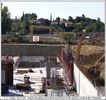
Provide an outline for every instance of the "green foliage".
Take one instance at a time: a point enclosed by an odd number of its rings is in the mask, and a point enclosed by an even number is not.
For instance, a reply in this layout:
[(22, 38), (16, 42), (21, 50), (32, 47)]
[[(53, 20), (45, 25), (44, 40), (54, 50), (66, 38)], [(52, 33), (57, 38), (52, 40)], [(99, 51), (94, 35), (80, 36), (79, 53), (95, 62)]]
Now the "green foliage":
[(34, 25), (33, 27), (33, 24), (30, 28), (30, 29), (32, 32), (32, 33), (36, 34), (41, 33), (46, 34), (44, 33), (49, 33), (49, 27), (48, 26), (44, 26)]
[(85, 16), (86, 15), (82, 14), (82, 18), (85, 18)]
[(30, 43), (30, 41), (20, 36), (18, 36), (16, 42), (21, 43)]
[(37, 17), (36, 13), (32, 13), (31, 15), (31, 19), (32, 19), (36, 20), (37, 18)]
[(30, 24), (29, 20), (27, 19), (25, 19), (24, 22), (24, 29), (29, 30)]
[(77, 16), (75, 20), (77, 23), (81, 22), (82, 21), (82, 17)]
[(95, 24), (93, 23), (89, 25), (85, 28), (87, 32), (93, 32), (91, 31), (95, 30)]
[(104, 32), (105, 28), (104, 30), (105, 26), (104, 28), (104, 23), (103, 23), (99, 21), (94, 22), (96, 23), (92, 23), (89, 25), (85, 27), (87, 28), (85, 28), (87, 32), (93, 32), (91, 31), (100, 32)]
[(87, 22), (91, 22), (92, 19), (91, 19), (87, 17), (85, 21)]
[(57, 17), (56, 20), (58, 22), (58, 26), (59, 26), (60, 18), (61, 17)]
[(22, 23), (15, 21), (14, 21), (12, 26), (12, 30), (13, 32), (17, 32), (21, 30), (23, 30), (24, 26), (23, 23)]
[[(52, 27), (55, 27), (53, 28), (59, 32), (63, 31), (66, 32), (73, 32), (77, 33), (83, 31), (81, 30), (86, 29), (88, 33), (89, 32), (104, 32), (105, 31), (104, 28), (104, 23), (100, 21), (100, 18), (96, 19), (98, 20), (94, 19), (92, 19), (84, 16), (86, 15), (82, 14), (82, 16), (78, 16), (74, 19), (70, 16), (69, 15), (68, 22), (68, 23), (71, 22), (74, 24), (67, 24), (67, 26), (65, 26), (65, 23), (63, 23), (59, 24), (60, 20), (59, 16), (58, 18), (57, 16), (56, 21), (59, 23), (56, 25), (52, 25)], [(67, 22), (67, 19), (65, 19), (64, 22)]]
[(36, 13), (31, 13), (33, 14), (27, 13), (25, 15), (23, 11), (23, 14), (21, 18), (22, 23), (25, 19), (27, 19), (32, 20), (30, 19), (36, 20), (37, 18), (37, 17)]
[(73, 32), (78, 33), (76, 32), (81, 32), (83, 29), (84, 28), (80, 25), (76, 27), (73, 31)]
[(104, 32), (105, 31), (105, 27), (104, 23), (103, 23), (99, 21), (98, 20), (95, 24), (96, 28), (96, 31), (99, 32)]
[(18, 43), (22, 43), (23, 42), (23, 38), (22, 37), (18, 37), (17, 41)]
[(75, 28), (74, 25), (70, 25), (70, 26), (65, 27), (65, 30), (68, 32), (72, 32), (74, 29)]
[(82, 15), (82, 21), (85, 21), (86, 19), (85, 15), (83, 13)]
[(30, 26), (30, 20), (36, 20), (37, 16), (36, 13), (29, 14), (29, 13), (24, 14), (23, 12), (23, 17), (22, 15), (21, 19), (23, 22), (24, 28), (25, 30), (29, 30)]
[(12, 20), (10, 18), (10, 14), (8, 9), (5, 5), (2, 9), (1, 16), (2, 14), (2, 34), (6, 34), (6, 32), (10, 32), (11, 30)]
[(60, 37), (66, 41), (66, 43), (70, 44), (71, 43), (72, 43), (75, 38), (75, 33), (73, 32), (61, 32), (60, 35)]
[(71, 16), (70, 15), (68, 20), (71, 22), (73, 22), (73, 17)]
[(30, 21), (29, 23), (29, 21), (30, 17), (27, 13), (25, 17), (24, 15), (24, 29), (29, 30)]

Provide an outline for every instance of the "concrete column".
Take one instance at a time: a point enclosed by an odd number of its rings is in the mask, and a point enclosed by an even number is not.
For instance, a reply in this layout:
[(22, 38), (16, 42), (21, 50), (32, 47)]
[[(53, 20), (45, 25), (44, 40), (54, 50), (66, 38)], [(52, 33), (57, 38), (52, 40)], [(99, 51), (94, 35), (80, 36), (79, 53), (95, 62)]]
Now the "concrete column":
[[(4, 70), (5, 74), (5, 84), (12, 85), (13, 85), (13, 60), (9, 58), (4, 58), (2, 61), (2, 70)], [(3, 77), (2, 76), (2, 78), (3, 78)]]

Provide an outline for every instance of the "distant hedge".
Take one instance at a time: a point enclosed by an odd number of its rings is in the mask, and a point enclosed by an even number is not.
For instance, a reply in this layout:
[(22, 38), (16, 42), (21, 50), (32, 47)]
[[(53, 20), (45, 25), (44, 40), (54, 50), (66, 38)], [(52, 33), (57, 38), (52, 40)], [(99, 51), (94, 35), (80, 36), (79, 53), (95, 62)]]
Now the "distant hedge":
[(47, 26), (40, 26), (35, 25), (31, 26), (30, 30), (31, 30), (33, 34), (48, 33), (49, 33), (49, 27)]

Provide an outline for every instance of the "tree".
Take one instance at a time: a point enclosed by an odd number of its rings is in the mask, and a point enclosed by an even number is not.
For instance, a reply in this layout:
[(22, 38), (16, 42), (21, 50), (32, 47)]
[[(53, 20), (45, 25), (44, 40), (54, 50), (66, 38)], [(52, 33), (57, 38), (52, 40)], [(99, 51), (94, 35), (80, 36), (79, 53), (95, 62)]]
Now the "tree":
[(65, 31), (68, 32), (72, 32), (75, 27), (73, 26), (75, 25), (72, 25), (65, 27)]
[(86, 19), (84, 14), (82, 14), (82, 20), (85, 21)]
[(37, 18), (37, 17), (36, 13), (31, 13), (33, 14), (27, 13), (25, 15), (23, 11), (23, 14), (21, 18), (22, 23), (26, 17), (28, 20), (36, 20)]
[(85, 16), (86, 15), (82, 14), (82, 18), (85, 18)]
[(69, 19), (67, 19), (71, 22), (73, 22), (73, 17), (69, 16)]
[(19, 22), (15, 20), (13, 20), (12, 31), (13, 32), (19, 32), (19, 30), (23, 30), (24, 26), (23, 28), (23, 23)]
[(77, 16), (75, 20), (76, 20), (77, 24), (78, 23), (82, 21), (82, 17)]
[(91, 22), (94, 23), (97, 21), (95, 19), (91, 19)]
[(96, 32), (104, 32), (105, 31), (105, 27), (104, 23), (103, 23), (99, 21), (98, 20), (95, 24), (96, 30)]
[(24, 20), (24, 11), (23, 14), (21, 18), (22, 23)]
[(31, 19), (36, 20), (37, 18), (37, 17), (36, 13), (32, 13), (31, 15)]
[(63, 23), (59, 26), (64, 30), (65, 30), (65, 24)]
[(94, 22), (93, 24), (86, 26), (85, 30), (88, 32), (91, 32), (95, 30), (95, 27)]
[(87, 32), (93, 32), (91, 31), (100, 32), (104, 32), (105, 31), (105, 27), (104, 23), (103, 23), (99, 21), (94, 22), (96, 23), (92, 23), (89, 25), (85, 27), (87, 28), (85, 28)]
[(100, 18), (98, 17), (97, 21), (100, 21)]
[(31, 13), (33, 14), (27, 13), (23, 16), (29, 18), (30, 21), (32, 19), (35, 20), (37, 19), (37, 17), (36, 13)]
[(76, 33), (78, 32), (81, 32), (83, 29), (83, 27), (81, 25), (77, 27), (72, 31)]
[(30, 26), (29, 20), (25, 20), (24, 25), (24, 29), (29, 30), (29, 26)]
[(73, 41), (75, 38), (75, 33), (73, 32), (61, 32), (60, 35), (61, 38), (65, 40), (65, 42), (69, 44), (72, 43), (73, 43)]
[(88, 18), (86, 18), (86, 22), (90, 23), (91, 21), (92, 23), (92, 19)]
[(6, 34), (6, 32), (10, 32), (11, 30), (12, 20), (10, 18), (10, 14), (8, 9), (5, 5), (2, 9), (2, 34)]
[(23, 21), (24, 29), (26, 31), (29, 31), (30, 27), (29, 29), (30, 25), (30, 20), (32, 19), (36, 19), (37, 18), (36, 14), (32, 13), (33, 14), (26, 13), (25, 15), (24, 12), (22, 17)]
[(61, 17), (57, 17), (56, 20), (58, 22), (58, 26), (59, 26), (60, 18)]

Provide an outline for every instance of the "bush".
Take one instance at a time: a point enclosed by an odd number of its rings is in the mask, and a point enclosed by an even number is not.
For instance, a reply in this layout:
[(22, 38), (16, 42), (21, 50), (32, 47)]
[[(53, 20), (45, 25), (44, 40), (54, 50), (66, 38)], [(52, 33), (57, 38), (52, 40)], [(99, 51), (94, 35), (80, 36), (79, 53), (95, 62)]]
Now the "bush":
[(16, 42), (16, 39), (12, 38), (14, 39), (11, 39), (11, 42)]
[(73, 32), (78, 33), (76, 32), (81, 32), (83, 29), (83, 27), (81, 26), (76, 27), (74, 30), (73, 28)]
[(47, 26), (40, 26), (34, 25), (36, 26), (31, 26), (30, 29), (32, 32), (33, 33), (35, 34), (38, 33), (36, 34), (40, 33), (38, 34), (43, 33), (49, 33), (49, 27)]
[(9, 43), (9, 41), (8, 40), (4, 40), (3, 43)]
[(22, 37), (18, 37), (17, 41), (18, 43), (22, 43), (23, 42), (23, 38)]
[(14, 34), (13, 37), (18, 37), (18, 35), (16, 34)]
[(62, 32), (61, 34), (60, 32), (60, 37), (63, 39), (69, 44), (73, 43), (75, 39), (75, 33), (73, 32)]

